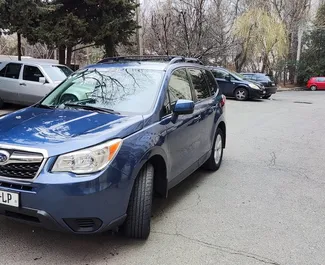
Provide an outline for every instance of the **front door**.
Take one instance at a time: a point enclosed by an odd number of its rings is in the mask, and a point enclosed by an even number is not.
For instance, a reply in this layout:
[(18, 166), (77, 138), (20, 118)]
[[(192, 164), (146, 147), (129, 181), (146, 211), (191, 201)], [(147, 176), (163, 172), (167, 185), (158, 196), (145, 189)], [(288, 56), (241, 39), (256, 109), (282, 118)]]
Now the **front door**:
[[(170, 163), (170, 172), (169, 181), (178, 182), (184, 172), (198, 167), (198, 162), (199, 156), (198, 151), (200, 148), (200, 118), (201, 120), (200, 110), (196, 109), (193, 114), (184, 115), (180, 115), (175, 119), (173, 119), (173, 114), (169, 115), (164, 118), (164, 124), (166, 124), (167, 140), (167, 153)], [(166, 110), (171, 114), (177, 100), (182, 99), (193, 100), (190, 82), (186, 70), (182, 68), (183, 69), (178, 69), (173, 72), (168, 85), (169, 103)], [(175, 179), (176, 177), (180, 178)]]
[(20, 75), (22, 67), (22, 64), (16, 63), (8, 63), (0, 72), (0, 95), (1, 99), (5, 102), (14, 103), (20, 103), (18, 98), (20, 87)]
[(44, 76), (40, 69), (38, 67), (29, 65), (24, 65), (23, 74), (23, 79), (21, 83), (20, 84), (21, 87), (19, 96), (24, 103), (29, 104), (34, 104), (38, 102), (39, 101), (51, 91), (51, 86), (47, 83), (41, 83), (39, 79)]
[(323, 77), (318, 77), (317, 80), (317, 84), (316, 84), (318, 89), (325, 89), (325, 78)]

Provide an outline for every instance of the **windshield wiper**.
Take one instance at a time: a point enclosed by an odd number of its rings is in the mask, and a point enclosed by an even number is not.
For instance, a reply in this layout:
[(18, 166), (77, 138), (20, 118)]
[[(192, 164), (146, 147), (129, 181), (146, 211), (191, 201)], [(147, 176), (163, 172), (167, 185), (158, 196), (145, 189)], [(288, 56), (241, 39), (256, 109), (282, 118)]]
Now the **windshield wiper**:
[(106, 113), (119, 115), (120, 113), (115, 111), (111, 109), (102, 108), (93, 106), (86, 105), (82, 105), (70, 103), (65, 103), (64, 105), (68, 107), (73, 107), (80, 108), (82, 109), (95, 111), (102, 112)]
[(46, 109), (56, 109), (57, 107), (58, 106), (53, 106), (40, 104), (36, 104), (35, 106), (34, 104), (34, 107)]

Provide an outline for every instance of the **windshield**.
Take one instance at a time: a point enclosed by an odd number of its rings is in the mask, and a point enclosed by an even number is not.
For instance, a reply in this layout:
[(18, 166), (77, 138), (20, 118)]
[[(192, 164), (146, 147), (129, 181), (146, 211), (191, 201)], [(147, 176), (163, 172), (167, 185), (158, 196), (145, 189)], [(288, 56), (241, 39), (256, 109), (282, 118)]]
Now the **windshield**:
[(49, 96), (44, 99), (41, 105), (51, 107), (55, 106), (60, 108), (62, 107), (73, 106), (69, 102), (80, 106), (113, 110), (120, 113), (130, 113), (141, 114), (149, 112), (156, 100), (157, 95), (159, 91), (161, 82), (164, 75), (164, 71), (133, 68), (100, 68), (98, 69), (86, 69), (75, 73), (69, 78), (55, 89)]
[(53, 66), (49, 65), (50, 66), (43, 66), (44, 69), (53, 82), (60, 81), (62, 81), (74, 72), (69, 68), (64, 66), (54, 65)]

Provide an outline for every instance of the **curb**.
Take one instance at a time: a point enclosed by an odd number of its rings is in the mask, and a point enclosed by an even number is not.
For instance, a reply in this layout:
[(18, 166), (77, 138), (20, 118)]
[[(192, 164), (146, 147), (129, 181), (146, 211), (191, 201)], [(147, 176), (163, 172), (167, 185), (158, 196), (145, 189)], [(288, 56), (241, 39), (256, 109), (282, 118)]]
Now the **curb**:
[(290, 88), (286, 89), (278, 89), (277, 92), (281, 92), (296, 91), (306, 91), (306, 89), (304, 88)]

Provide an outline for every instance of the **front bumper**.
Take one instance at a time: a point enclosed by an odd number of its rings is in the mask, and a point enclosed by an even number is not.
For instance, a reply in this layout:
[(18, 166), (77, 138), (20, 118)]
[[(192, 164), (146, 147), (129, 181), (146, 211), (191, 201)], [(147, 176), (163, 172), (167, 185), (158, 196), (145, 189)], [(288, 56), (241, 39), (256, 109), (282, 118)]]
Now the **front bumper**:
[[(16, 207), (0, 205), (0, 214), (19, 221), (53, 230), (70, 232), (75, 233), (98, 233), (113, 229), (119, 226), (123, 223), (125, 218), (130, 194), (132, 187), (130, 179), (119, 170), (109, 167), (106, 171), (94, 176), (79, 178), (73, 177), (68, 174), (53, 174), (43, 171), (34, 183), (17, 183), (5, 181), (1, 183), (0, 190), (10, 192), (19, 193), (20, 201), (20, 206)], [(54, 183), (48, 183), (42, 182), (46, 179), (54, 180), (57, 176), (58, 179), (66, 178), (66, 182)]]
[(249, 94), (250, 98), (261, 98), (266, 95), (266, 90), (260, 90), (254, 89), (250, 89)]
[(277, 87), (275, 86), (273, 87), (265, 87), (266, 93), (266, 95), (271, 95), (276, 93), (277, 91)]

